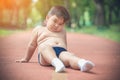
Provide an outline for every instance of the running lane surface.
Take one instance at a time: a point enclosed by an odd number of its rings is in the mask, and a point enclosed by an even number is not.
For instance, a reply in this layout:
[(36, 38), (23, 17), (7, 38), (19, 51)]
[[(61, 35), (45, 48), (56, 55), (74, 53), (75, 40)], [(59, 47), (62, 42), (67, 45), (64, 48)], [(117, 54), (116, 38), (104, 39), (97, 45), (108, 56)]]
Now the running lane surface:
[(66, 72), (62, 73), (56, 73), (54, 72), (54, 68), (50, 66), (45, 67), (38, 64), (37, 59), (37, 53), (36, 51), (29, 63), (17, 63), (14, 61), (21, 58), (24, 56), (27, 46), (28, 42), (30, 38), (30, 31), (25, 31), (27, 32), (20, 32), (9, 36), (3, 37), (0, 38), (0, 80), (120, 80), (120, 75), (119, 77), (120, 71), (120, 66), (119, 62), (120, 58), (120, 44), (106, 39), (94, 36), (83, 34), (68, 33), (67, 39), (68, 41), (68, 49), (69, 51), (74, 53), (78, 56), (92, 61), (95, 63), (95, 67), (89, 72), (88, 73), (84, 72), (80, 72), (79, 70), (74, 70), (70, 68), (66, 68)]

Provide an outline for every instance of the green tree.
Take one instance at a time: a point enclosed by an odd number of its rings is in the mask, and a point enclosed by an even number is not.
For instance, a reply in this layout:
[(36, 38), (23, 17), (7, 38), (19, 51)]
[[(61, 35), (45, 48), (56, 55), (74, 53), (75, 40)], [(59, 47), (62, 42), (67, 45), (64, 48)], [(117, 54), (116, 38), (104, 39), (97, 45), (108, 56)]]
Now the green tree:
[[(27, 27), (27, 23), (26, 22), (28, 17), (29, 9), (30, 11), (30, 6), (32, 1), (30, 0), (0, 0), (0, 11), (1, 9), (0, 15), (1, 25), (2, 23), (7, 24), (12, 26), (16, 26), (16, 27), (20, 26), (20, 28), (26, 28)], [(21, 11), (23, 12), (22, 17), (24, 19), (21, 20), (21, 13), (20, 15)], [(7, 20), (3, 22), (4, 19), (10, 19), (8, 20)], [(4, 16), (2, 15), (7, 15), (6, 14), (10, 16)], [(20, 22), (22, 21), (22, 25), (23, 24), (22, 26)], [(7, 13), (4, 13), (5, 12)]]
[(44, 20), (46, 15), (47, 15), (48, 12), (51, 7), (55, 5), (64, 5), (64, 0), (40, 0), (36, 3), (36, 7), (37, 9), (40, 13), (42, 17), (42, 20)]
[[(93, 19), (93, 15), (90, 14), (93, 14), (94, 8), (93, 0), (88, 0), (90, 1), (86, 0), (70, 0), (70, 11), (72, 18), (71, 16), (72, 22), (73, 23), (77, 24), (75, 25), (79, 27), (80, 27), (84, 25), (84, 17), (83, 17), (86, 9), (87, 9), (90, 11), (88, 12), (90, 15), (91, 22)], [(81, 21), (83, 25), (80, 25), (80, 23)]]
[(105, 5), (107, 6), (106, 11), (109, 13), (105, 15), (108, 16), (107, 22), (109, 23), (107, 24), (118, 23), (120, 22), (120, 4), (119, 6), (120, 0), (108, 0), (110, 1), (106, 0), (105, 1)]

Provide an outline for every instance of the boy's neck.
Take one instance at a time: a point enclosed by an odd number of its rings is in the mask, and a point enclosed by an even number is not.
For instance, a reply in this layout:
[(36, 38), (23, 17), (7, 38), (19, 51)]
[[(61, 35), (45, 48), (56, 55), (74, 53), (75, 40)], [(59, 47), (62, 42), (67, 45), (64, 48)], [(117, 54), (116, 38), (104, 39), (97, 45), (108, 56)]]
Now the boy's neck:
[(46, 27), (45, 26), (46, 30), (47, 30), (51, 32), (58, 33), (62, 31), (63, 30), (59, 31), (54, 31)]

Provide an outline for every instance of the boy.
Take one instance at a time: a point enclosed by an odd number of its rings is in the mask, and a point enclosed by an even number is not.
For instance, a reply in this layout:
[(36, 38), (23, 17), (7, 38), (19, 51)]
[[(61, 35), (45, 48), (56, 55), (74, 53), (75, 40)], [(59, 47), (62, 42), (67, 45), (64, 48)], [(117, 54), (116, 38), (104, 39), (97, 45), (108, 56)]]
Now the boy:
[(40, 53), (40, 64), (46, 66), (46, 65), (50, 65), (54, 66), (55, 70), (55, 72), (61, 72), (65, 70), (65, 66), (69, 66), (73, 68), (74, 69), (80, 69), (82, 71), (88, 71), (92, 69), (94, 65), (92, 62), (84, 59), (81, 59), (74, 55), (74, 54), (67, 51), (66, 33), (66, 32), (64, 28), (65, 23), (70, 19), (69, 13), (68, 12), (64, 7), (60, 6), (55, 6), (51, 8), (51, 9), (48, 13), (45, 20), (45, 27), (36, 27), (32, 32), (32, 36), (30, 41), (28, 47), (26, 54), (24, 58), (20, 60), (15, 61), (18, 62), (28, 62), (31, 58), (37, 46), (38, 48), (38, 53)]

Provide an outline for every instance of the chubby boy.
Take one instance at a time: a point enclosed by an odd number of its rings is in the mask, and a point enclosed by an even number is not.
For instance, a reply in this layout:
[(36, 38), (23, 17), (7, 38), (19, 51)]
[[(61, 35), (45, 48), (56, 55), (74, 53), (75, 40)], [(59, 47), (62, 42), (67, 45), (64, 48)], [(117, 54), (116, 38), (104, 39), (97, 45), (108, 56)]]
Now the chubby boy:
[(66, 32), (64, 28), (65, 24), (70, 18), (70, 16), (67, 10), (62, 6), (55, 6), (51, 8), (46, 17), (44, 24), (44, 26), (40, 26), (33, 29), (31, 39), (28, 46), (27, 51), (25, 55), (26, 56), (21, 59), (16, 61), (17, 62), (29, 62), (36, 48), (38, 48), (39, 57), (40, 61), (39, 61), (41, 65), (45, 66), (47, 65), (51, 65), (55, 68), (55, 72), (60, 72), (64, 71), (66, 66), (69, 66), (74, 69), (80, 69), (80, 71), (87, 71), (91, 70), (94, 66), (94, 62), (93, 64), (91, 61), (80, 58), (76, 56), (72, 53), (67, 50), (67, 43), (66, 36)]

